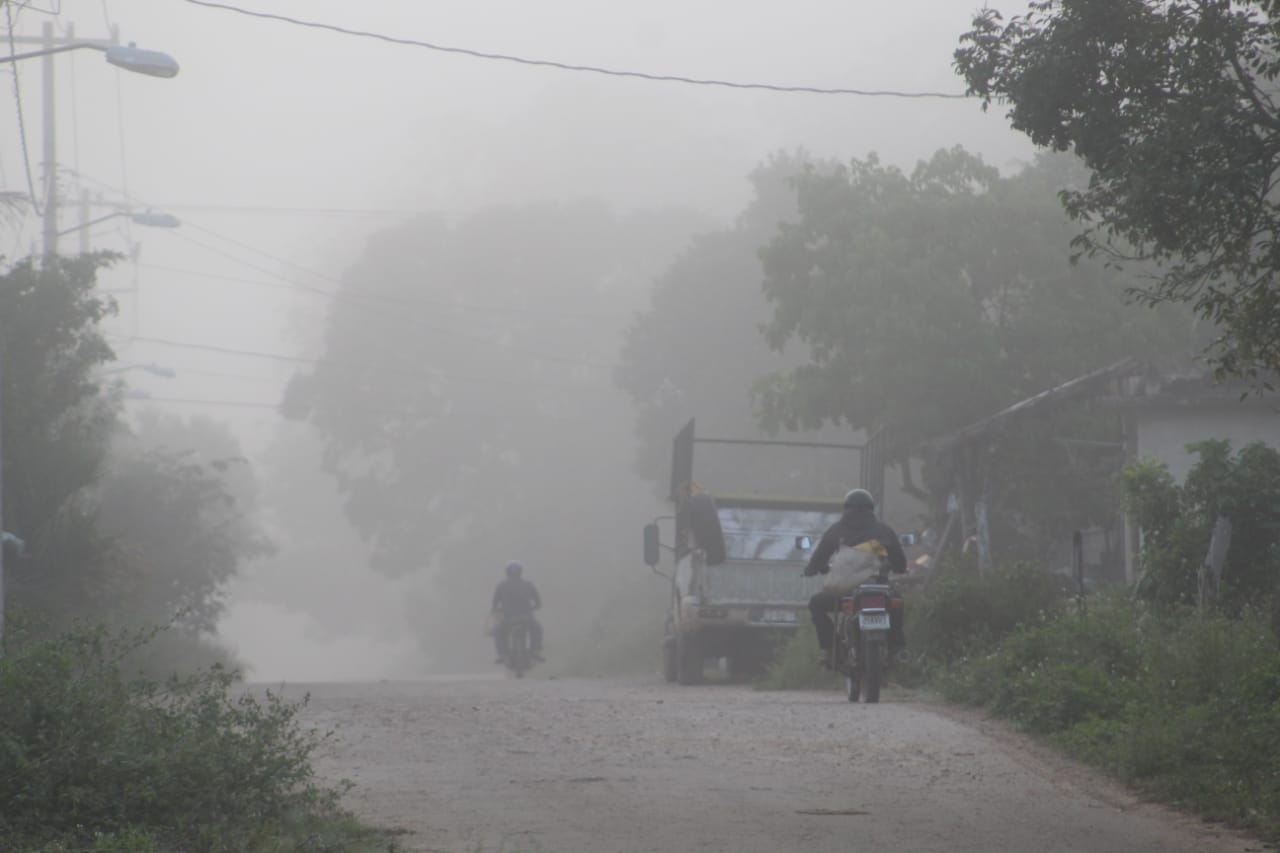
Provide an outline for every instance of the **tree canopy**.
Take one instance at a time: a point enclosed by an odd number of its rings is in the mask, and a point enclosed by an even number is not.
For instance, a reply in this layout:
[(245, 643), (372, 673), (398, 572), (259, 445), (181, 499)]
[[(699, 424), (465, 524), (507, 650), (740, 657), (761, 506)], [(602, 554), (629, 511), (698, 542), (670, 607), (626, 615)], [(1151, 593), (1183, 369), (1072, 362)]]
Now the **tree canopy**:
[(0, 275), (0, 360), (3, 364), (3, 418), (4, 528), (23, 537), (31, 553), (5, 569), (8, 604), (54, 630), (75, 620), (117, 625), (160, 624), (177, 618), (188, 649), (192, 637), (213, 632), (226, 580), (247, 560), (263, 554), (268, 544), (256, 525), (253, 478), (231, 433), (210, 421), (144, 416), (132, 430), (121, 417), (119, 387), (105, 380), (100, 369), (116, 358), (100, 326), (115, 307), (96, 290), (96, 272), (113, 258), (107, 254), (36, 262), (24, 259)]
[[(808, 351), (808, 362), (765, 378), (758, 387), (759, 412), (767, 425), (792, 429), (839, 422), (868, 431), (884, 429), (890, 459), (910, 473), (909, 459), (927, 441), (977, 421), (1020, 400), (1126, 357), (1158, 354), (1187, 344), (1191, 323), (1173, 311), (1147, 312), (1125, 304), (1124, 292), (1131, 279), (1099, 264), (1069, 262), (1069, 223), (1054, 192), (1079, 176), (1070, 158), (1046, 157), (1008, 177), (961, 148), (941, 151), (907, 173), (872, 156), (832, 171), (811, 171), (797, 180), (798, 218), (783, 226), (762, 252), (765, 293), (774, 311), (764, 330), (774, 348), (800, 345)], [(1072, 452), (1059, 438), (1096, 443), (1119, 440), (1098, 419), (1048, 418), (1007, 438), (993, 457), (994, 502), (1007, 511), (992, 523), (1044, 542), (1072, 526), (1102, 521), (1107, 468)], [(925, 469), (927, 489), (908, 480), (908, 490), (936, 503), (952, 487), (942, 466)], [(1083, 498), (1067, 505), (1067, 493)]]
[(630, 309), (639, 306), (645, 287), (701, 219), (676, 211), (617, 213), (601, 203), (491, 208), (454, 224), (432, 219), (415, 220), (377, 234), (344, 276), (343, 290), (324, 331), (321, 364), (294, 379), (288, 397), (287, 412), (314, 425), (322, 437), (326, 467), (337, 478), (347, 516), (369, 543), (373, 565), (390, 576), (422, 571), (434, 582), (430, 600), (411, 602), (424, 645), (433, 653), (452, 651), (445, 664), (479, 663), (490, 651), (479, 642), (458, 648), (459, 631), (474, 634), (505, 562), (520, 558), (563, 632), (600, 585), (617, 581), (613, 569), (639, 560), (624, 550), (648, 512), (645, 494), (622, 487), (631, 447), (626, 401), (607, 382)]
[(808, 168), (827, 169), (833, 165), (813, 162), (803, 152), (775, 154), (750, 175), (754, 196), (733, 224), (696, 235), (651, 284), (648, 305), (635, 315), (625, 332), (614, 381), (634, 402), (639, 451), (636, 458), (636, 472), (663, 493), (667, 490), (672, 437), (692, 416), (697, 418), (700, 432), (743, 437), (757, 432), (750, 394), (757, 377), (798, 362), (773, 352), (759, 332), (769, 316), (769, 306), (761, 289), (760, 247), (770, 242), (781, 222), (796, 218), (796, 199), (790, 181)]
[(785, 225), (762, 253), (765, 292), (774, 310), (764, 332), (775, 349), (796, 341), (808, 349), (809, 363), (769, 378), (758, 390), (765, 422), (792, 428), (842, 421), (861, 429), (887, 428), (898, 453), (908, 453), (922, 441), (976, 421), (1016, 401), (1128, 355), (1139, 353), (1165, 330), (1152, 318), (1125, 310), (1122, 295), (1126, 280), (1098, 265), (1070, 265), (1064, 238), (1070, 228), (1054, 197), (1054, 190), (1074, 177), (1062, 159), (1044, 159), (1018, 174), (1005, 178), (972, 153), (957, 148), (941, 151), (909, 173), (881, 163), (875, 155), (827, 173), (810, 172), (796, 181), (799, 221)]
[(1220, 371), (1250, 376), (1266, 384), (1266, 373), (1280, 369), (1280, 215), (1276, 186), (1280, 154), (1280, 116), (1276, 80), (1280, 72), (1280, 7), (1272, 0), (1042, 0), (1006, 22), (994, 9), (980, 12), (955, 54), (956, 67), (986, 108), (994, 102), (1008, 105), (1011, 124), (1038, 145), (1075, 153), (1092, 172), (1087, 181), (1061, 190), (1067, 211), (1083, 228), (1074, 241), (1080, 251), (1117, 261), (1155, 261), (1160, 268), (1149, 280), (1135, 283), (1135, 295), (1145, 303), (1186, 302), (1220, 329), (1210, 354)]

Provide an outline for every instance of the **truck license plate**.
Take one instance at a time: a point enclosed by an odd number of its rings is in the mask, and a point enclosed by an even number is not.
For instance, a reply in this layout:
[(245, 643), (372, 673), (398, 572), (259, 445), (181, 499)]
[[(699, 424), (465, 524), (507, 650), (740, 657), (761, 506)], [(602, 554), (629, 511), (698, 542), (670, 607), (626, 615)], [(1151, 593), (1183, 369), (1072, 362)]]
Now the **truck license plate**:
[(796, 622), (796, 613), (790, 610), (776, 609), (765, 609), (761, 617), (761, 621), (775, 623), (792, 623)]
[(886, 612), (864, 612), (859, 613), (860, 626), (862, 630), (888, 630), (890, 627), (890, 615)]

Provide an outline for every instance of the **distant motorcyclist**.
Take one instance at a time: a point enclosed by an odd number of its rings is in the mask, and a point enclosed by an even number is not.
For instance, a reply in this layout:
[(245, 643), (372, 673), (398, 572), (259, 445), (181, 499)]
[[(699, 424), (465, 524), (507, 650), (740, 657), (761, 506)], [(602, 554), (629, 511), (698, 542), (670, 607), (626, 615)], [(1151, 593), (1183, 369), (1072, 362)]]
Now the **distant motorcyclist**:
[[(874, 498), (865, 489), (855, 489), (845, 494), (843, 516), (827, 530), (814, 550), (804, 572), (806, 577), (829, 573), (831, 559), (841, 547), (853, 547), (877, 541), (883, 547), (888, 570), (898, 574), (906, 573), (906, 559), (897, 532), (876, 518)], [(821, 664), (830, 667), (834, 628), (832, 613), (838, 608), (840, 595), (836, 590), (826, 589), (812, 596), (809, 606), (821, 651)], [(882, 569), (880, 581), (887, 581)]]
[(520, 562), (512, 561), (505, 566), (506, 578), (497, 585), (493, 596), (492, 611), (496, 618), (494, 637), (497, 654), (497, 665), (505, 662), (507, 638), (511, 623), (517, 619), (524, 619), (529, 626), (530, 646), (530, 657), (539, 662), (543, 660), (541, 653), (543, 634), (542, 627), (533, 616), (533, 611), (541, 607), (541, 600), (538, 591), (532, 583), (522, 577), (523, 567)]

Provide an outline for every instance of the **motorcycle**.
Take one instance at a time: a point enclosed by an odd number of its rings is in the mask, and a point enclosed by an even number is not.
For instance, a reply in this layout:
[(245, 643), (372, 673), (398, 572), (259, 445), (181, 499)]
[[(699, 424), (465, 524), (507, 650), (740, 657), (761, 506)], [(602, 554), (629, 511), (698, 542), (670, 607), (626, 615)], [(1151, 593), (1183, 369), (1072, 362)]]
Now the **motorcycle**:
[(514, 618), (507, 627), (505, 664), (509, 672), (517, 678), (522, 678), (525, 672), (532, 668), (534, 662), (530, 651), (529, 620), (521, 618)]
[(848, 702), (857, 702), (860, 698), (869, 703), (877, 703), (890, 661), (891, 647), (899, 645), (904, 613), (904, 599), (888, 584), (886, 575), (881, 571), (873, 581), (861, 583), (849, 594), (841, 597), (839, 609), (836, 614), (832, 660), (832, 667), (845, 678)]

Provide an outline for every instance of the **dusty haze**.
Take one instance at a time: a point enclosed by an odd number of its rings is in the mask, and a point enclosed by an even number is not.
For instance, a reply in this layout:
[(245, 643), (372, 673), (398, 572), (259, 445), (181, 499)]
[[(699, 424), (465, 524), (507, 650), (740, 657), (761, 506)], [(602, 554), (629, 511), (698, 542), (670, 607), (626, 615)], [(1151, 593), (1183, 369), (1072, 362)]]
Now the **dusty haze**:
[[(102, 279), (121, 304), (110, 327), (121, 363), (162, 365), (177, 374), (170, 380), (134, 370), (128, 379), (147, 405), (212, 416), (231, 425), (254, 462), (278, 554), (246, 568), (229, 590), (233, 603), (219, 631), (260, 680), (312, 680), (392, 677), (475, 667), (489, 654), (479, 629), (504, 558), (522, 558), (546, 597), (551, 652), (590, 635), (599, 606), (613, 596), (651, 595), (638, 554), (640, 524), (664, 509), (635, 468), (634, 414), (609, 372), (631, 314), (649, 304), (649, 284), (698, 233), (726, 227), (752, 198), (751, 171), (780, 149), (844, 161), (874, 151), (902, 166), (959, 143), (1003, 170), (1030, 157), (1029, 144), (973, 102), (769, 93), (612, 78), (469, 58), (290, 26), (179, 2), (112, 0), (62, 4), (61, 21), (83, 37), (102, 37), (113, 22), (124, 40), (173, 54), (183, 66), (179, 77), (163, 81), (115, 71), (87, 50), (58, 58), (57, 152), (65, 201), (60, 227), (73, 227), (82, 188), (107, 201), (170, 211), (184, 221), (178, 230), (151, 230), (117, 219), (91, 230), (91, 246), (130, 255)], [(582, 229), (569, 213), (540, 246), (527, 279), (492, 288), (461, 273), (433, 277), (428, 253), (421, 276), (365, 282), (389, 298), (408, 295), (487, 307), (521, 306), (528, 324), (488, 313), (462, 321), (473, 341), (428, 352), (472, 381), (440, 386), (460, 400), (487, 401), (488, 419), (519, 418), (546, 393), (522, 388), (518, 406), (496, 385), (522, 358), (500, 359), (482, 341), (516, 340), (520, 350), (593, 362), (584, 371), (553, 361), (539, 368), (542, 381), (576, 390), (557, 402), (555, 421), (538, 421), (522, 454), (549, 462), (519, 487), (538, 497), (474, 543), (472, 562), (430, 556), (394, 570), (372, 566), (370, 547), (349, 524), (332, 477), (321, 469), (322, 442), (308, 423), (283, 420), (278, 409), (289, 381), (323, 353), (340, 323), (359, 320), (372, 340), (398, 318), (324, 294), (357, 284), (347, 274), (371, 253), (370, 239), (396, 229), (429, 229), (459, 259), (485, 256), (450, 228), (472, 236), (495, 208), (542, 221), (573, 205), (596, 205), (597, 245), (617, 239), (569, 285), (563, 258), (580, 258)], [(608, 4), (582, 1), (262, 2), (254, 9), (478, 50), (649, 72), (792, 85), (959, 92), (949, 58), (976, 4), (931, 0), (894, 4), (825, 0)], [(39, 193), (41, 129), (39, 62), (19, 64), (29, 158)], [(25, 192), (23, 155), (14, 132), (2, 135), (0, 189)], [(3, 252), (24, 255), (39, 236), (38, 221), (5, 221)], [(46, 19), (35, 4), (19, 13), (17, 33), (34, 36)], [(515, 239), (494, 227), (490, 253), (501, 258)], [(501, 495), (512, 485), (497, 479), (480, 487)], [(7, 122), (18, 127), (14, 99), (7, 97)], [(63, 252), (79, 245), (75, 234), (63, 238)]]

